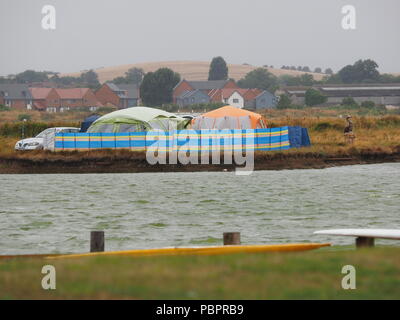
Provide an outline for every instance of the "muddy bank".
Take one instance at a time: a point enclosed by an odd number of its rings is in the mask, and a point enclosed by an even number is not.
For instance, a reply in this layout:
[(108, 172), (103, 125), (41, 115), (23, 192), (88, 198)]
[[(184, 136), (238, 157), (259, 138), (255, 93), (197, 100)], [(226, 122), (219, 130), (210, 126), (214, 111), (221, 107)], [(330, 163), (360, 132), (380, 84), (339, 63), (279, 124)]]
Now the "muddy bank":
[[(183, 165), (179, 164), (160, 164), (152, 165), (147, 162), (145, 153), (124, 151), (115, 152), (109, 151), (98, 152), (50, 153), (41, 152), (27, 153), (17, 153), (0, 157), (0, 174), (67, 173), (126, 173), (149, 172), (178, 172), (235, 170), (236, 164)], [(326, 154), (300, 151), (280, 152), (260, 152), (255, 154), (254, 170), (263, 170), (304, 169), (317, 169), (345, 165), (368, 164), (391, 162), (400, 162), (400, 145), (391, 151), (375, 150), (354, 150), (350, 152), (342, 152)], [(223, 157), (220, 162), (223, 163)]]

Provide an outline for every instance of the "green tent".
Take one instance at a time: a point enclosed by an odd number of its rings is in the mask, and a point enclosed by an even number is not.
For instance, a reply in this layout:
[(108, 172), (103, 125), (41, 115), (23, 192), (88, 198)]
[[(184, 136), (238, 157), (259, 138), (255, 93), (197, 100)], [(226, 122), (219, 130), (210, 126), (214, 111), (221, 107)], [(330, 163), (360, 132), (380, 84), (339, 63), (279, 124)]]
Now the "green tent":
[(188, 119), (182, 118), (176, 115), (159, 109), (144, 107), (132, 107), (125, 109), (119, 110), (105, 115), (96, 120), (89, 128), (86, 132), (93, 133), (113, 133), (136, 132), (140, 132), (158, 129), (166, 131), (173, 130), (182, 130), (189, 124), (190, 120)]

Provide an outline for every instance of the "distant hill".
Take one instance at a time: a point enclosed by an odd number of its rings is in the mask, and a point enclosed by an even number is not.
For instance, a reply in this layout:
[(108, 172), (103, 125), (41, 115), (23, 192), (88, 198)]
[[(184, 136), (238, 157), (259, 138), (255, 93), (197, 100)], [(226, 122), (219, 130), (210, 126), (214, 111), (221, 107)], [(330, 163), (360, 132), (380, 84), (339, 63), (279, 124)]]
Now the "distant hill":
[[(94, 70), (98, 75), (101, 83), (108, 81), (120, 76), (124, 76), (124, 73), (129, 69), (133, 67), (141, 68), (146, 72), (151, 72), (163, 67), (169, 68), (180, 74), (182, 78), (189, 80), (208, 80), (208, 75), (210, 62), (196, 61), (167, 61), (165, 62), (153, 62), (133, 64), (99, 68)], [(229, 72), (229, 77), (238, 80), (244, 77), (249, 72), (259, 67), (256, 66), (232, 64), (228, 64)], [(296, 76), (306, 73), (306, 72), (268, 68), (270, 72), (277, 76), (285, 74)], [(323, 78), (324, 74), (310, 73), (317, 81)], [(74, 73), (65, 73), (60, 76), (79, 76), (82, 72), (78, 72)]]

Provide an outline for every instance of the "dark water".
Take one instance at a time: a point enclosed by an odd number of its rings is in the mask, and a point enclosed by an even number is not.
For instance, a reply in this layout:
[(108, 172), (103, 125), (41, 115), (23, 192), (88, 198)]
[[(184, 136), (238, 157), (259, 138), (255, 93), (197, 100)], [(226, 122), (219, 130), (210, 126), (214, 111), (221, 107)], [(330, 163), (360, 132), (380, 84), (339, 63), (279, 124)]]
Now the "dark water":
[[(317, 170), (258, 171), (249, 176), (237, 176), (232, 173), (171, 173), (60, 175), (0, 175), (0, 254), (50, 253), (55, 252), (88, 252), (90, 230), (106, 230), (106, 250), (114, 250), (176, 246), (214, 245), (221, 244), (222, 232), (241, 231), (244, 244), (318, 241), (331, 241), (335, 244), (351, 244), (355, 239), (312, 235), (312, 231), (328, 228), (400, 228), (400, 163), (341, 167)], [(397, 242), (378, 240), (383, 244), (392, 244)]]

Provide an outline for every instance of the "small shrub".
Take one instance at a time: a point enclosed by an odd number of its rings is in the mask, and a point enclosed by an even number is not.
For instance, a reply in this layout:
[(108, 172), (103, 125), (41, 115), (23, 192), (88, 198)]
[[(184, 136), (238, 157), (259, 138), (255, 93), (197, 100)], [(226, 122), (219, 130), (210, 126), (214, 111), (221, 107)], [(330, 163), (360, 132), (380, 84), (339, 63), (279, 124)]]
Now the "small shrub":
[(97, 111), (98, 113), (103, 114), (109, 113), (117, 110), (116, 108), (110, 107), (100, 107)]
[(313, 129), (316, 131), (323, 131), (329, 129), (333, 128), (332, 127), (332, 125), (328, 122), (320, 122), (315, 125)]
[(364, 101), (361, 103), (361, 107), (362, 107), (366, 108), (371, 109), (375, 107), (375, 103), (372, 101)]
[(349, 97), (347, 97), (343, 99), (341, 103), (342, 106), (358, 106), (357, 102), (353, 99), (355, 98)]
[(325, 122), (320, 122), (314, 125), (312, 129), (316, 131), (324, 131), (329, 129), (338, 130), (342, 130), (343, 128), (342, 126), (336, 123), (330, 122), (329, 122), (323, 121)]
[(313, 106), (325, 103), (327, 101), (327, 97), (320, 92), (320, 91), (313, 89), (308, 89), (305, 94), (305, 102), (307, 106)]
[(19, 120), (17, 121), (22, 121), (26, 120), (27, 121), (31, 120), (32, 116), (29, 114), (19, 114), (17, 118)]
[(5, 105), (0, 105), (0, 112), (6, 111), (10, 111), (11, 110), (10, 107), (4, 106)]
[(278, 104), (277, 105), (277, 109), (287, 109), (292, 107), (292, 102), (290, 98), (287, 94), (284, 94), (280, 95)]
[(56, 115), (53, 113), (49, 113), (47, 112), (43, 114), (41, 118), (43, 119), (41, 120), (47, 121), (51, 121), (55, 119)]

